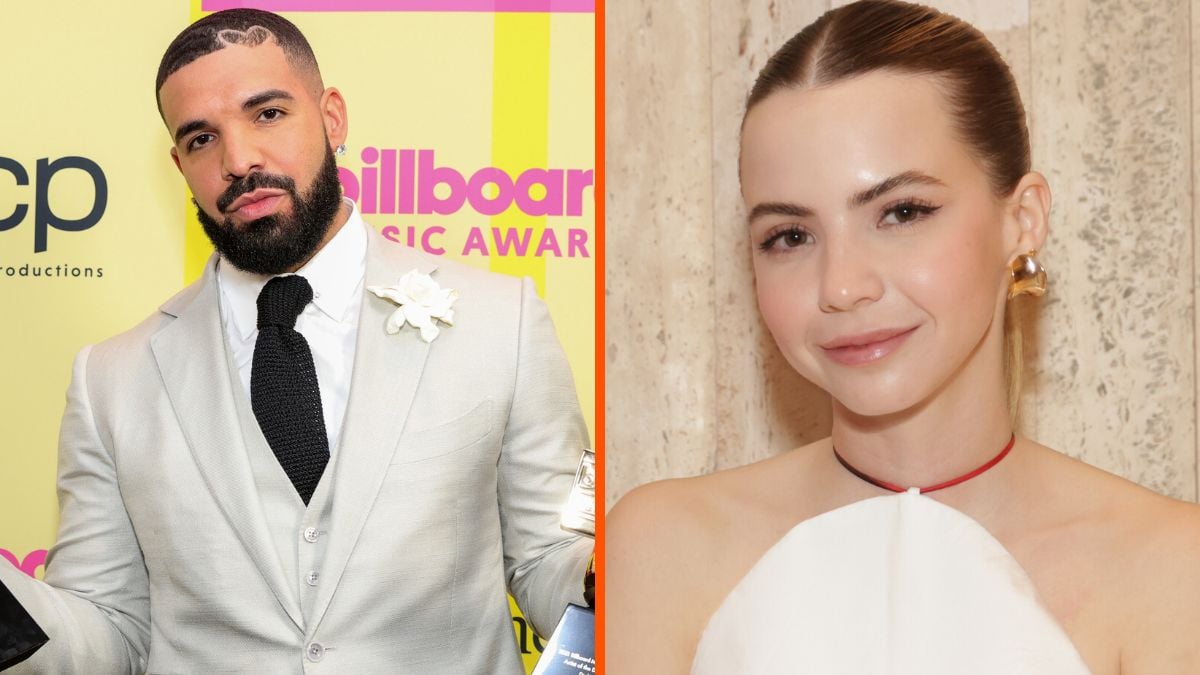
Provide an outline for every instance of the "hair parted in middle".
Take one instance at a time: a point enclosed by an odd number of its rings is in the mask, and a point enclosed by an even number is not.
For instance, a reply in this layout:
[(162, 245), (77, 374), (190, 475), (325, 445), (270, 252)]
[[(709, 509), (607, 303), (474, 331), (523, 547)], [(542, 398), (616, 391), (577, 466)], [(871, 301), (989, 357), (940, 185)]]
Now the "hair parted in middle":
[(747, 99), (747, 112), (772, 93), (783, 88), (824, 86), (879, 70), (936, 77), (952, 109), (956, 125), (963, 139), (987, 168), (993, 188), (998, 195), (1007, 195), (1030, 169), (1030, 145), (1025, 113), (1014, 79), (1007, 64), (983, 34), (965, 21), (931, 8), (894, 0), (861, 0), (827, 12), (784, 44), (763, 67)]

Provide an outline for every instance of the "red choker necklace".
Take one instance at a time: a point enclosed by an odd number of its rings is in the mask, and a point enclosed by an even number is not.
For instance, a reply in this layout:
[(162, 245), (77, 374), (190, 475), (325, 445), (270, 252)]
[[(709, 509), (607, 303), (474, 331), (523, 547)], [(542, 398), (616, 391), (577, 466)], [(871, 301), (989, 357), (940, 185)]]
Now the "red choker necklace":
[[(920, 493), (927, 493), (958, 485), (985, 472), (997, 464), (1011, 451), (1015, 443), (1015, 433), (1000, 452), (996, 456), (981, 466), (963, 475), (932, 486), (916, 488)], [(878, 487), (899, 493), (909, 489), (898, 485), (877, 479), (857, 469), (847, 462), (837, 451), (835, 446), (832, 450), (840, 464), (851, 473), (862, 480)]]

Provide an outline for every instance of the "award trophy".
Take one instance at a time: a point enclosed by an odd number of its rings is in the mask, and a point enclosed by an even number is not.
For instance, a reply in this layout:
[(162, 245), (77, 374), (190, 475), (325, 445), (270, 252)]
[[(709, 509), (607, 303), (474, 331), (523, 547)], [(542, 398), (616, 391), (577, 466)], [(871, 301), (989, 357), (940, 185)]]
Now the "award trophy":
[[(595, 628), (594, 603), (590, 589), (584, 592), (590, 607), (569, 604), (546, 645), (540, 658), (533, 671), (533, 675), (589, 675), (596, 672), (595, 649)], [(589, 450), (585, 450), (561, 518), (561, 525), (564, 529), (591, 537), (595, 537), (595, 453)], [(589, 563), (585, 587), (590, 586), (592, 575), (592, 567)]]
[(561, 525), (563, 529), (579, 533), (589, 537), (595, 537), (595, 453), (590, 450), (584, 450), (577, 473), (561, 517)]

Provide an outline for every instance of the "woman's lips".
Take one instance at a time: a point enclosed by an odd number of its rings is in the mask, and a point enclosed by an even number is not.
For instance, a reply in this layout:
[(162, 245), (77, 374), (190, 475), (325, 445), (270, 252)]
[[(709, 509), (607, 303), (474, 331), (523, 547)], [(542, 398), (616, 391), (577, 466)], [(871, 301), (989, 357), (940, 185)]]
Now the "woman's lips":
[(904, 343), (917, 327), (901, 329), (886, 329), (853, 336), (840, 337), (821, 345), (826, 355), (835, 362), (849, 366), (863, 365), (875, 362), (887, 356)]

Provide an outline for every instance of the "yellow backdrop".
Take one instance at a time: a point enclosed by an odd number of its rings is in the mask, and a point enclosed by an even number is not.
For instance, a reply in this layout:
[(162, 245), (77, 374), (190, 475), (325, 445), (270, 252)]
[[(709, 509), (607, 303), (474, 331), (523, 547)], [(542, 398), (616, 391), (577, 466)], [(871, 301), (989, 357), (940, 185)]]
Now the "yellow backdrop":
[[(0, 58), (6, 102), (0, 114), (0, 500), (0, 556), (37, 576), (58, 524), (55, 495), (56, 439), (72, 357), (80, 348), (132, 326), (196, 276), (211, 250), (195, 218), (184, 184), (168, 157), (169, 140), (155, 109), (153, 85), (159, 57), (179, 29), (208, 12), (240, 5), (280, 11), (299, 26), (313, 44), (327, 85), (339, 87), (349, 104), (349, 153), (339, 161), (343, 185), (370, 223), (391, 239), (486, 269), (532, 277), (549, 306), (575, 375), (580, 400), (594, 437), (594, 26), (593, 0), (142, 0), (121, 2), (8, 2), (0, 13)], [(541, 646), (519, 616), (514, 617), (515, 634), (531, 667)]]

